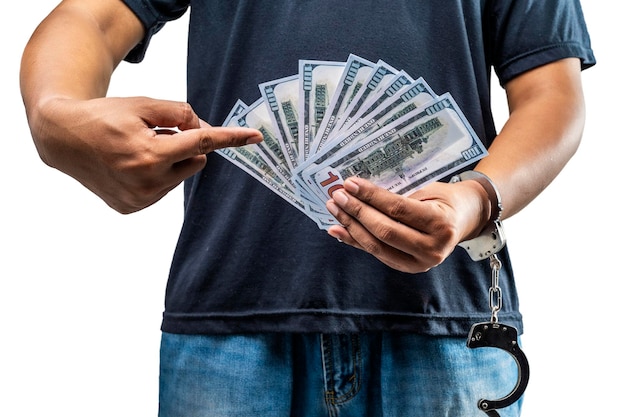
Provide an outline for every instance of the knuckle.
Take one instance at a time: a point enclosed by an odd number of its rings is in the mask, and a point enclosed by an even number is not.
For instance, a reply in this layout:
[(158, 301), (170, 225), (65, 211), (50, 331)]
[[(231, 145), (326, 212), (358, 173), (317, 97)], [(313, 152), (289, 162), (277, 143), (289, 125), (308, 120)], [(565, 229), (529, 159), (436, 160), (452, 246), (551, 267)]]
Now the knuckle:
[(179, 106), (182, 117), (183, 120), (187, 122), (192, 120), (195, 116), (195, 112), (194, 112), (192, 107), (189, 103), (185, 102), (178, 102), (178, 106)]
[(345, 215), (341, 213), (339, 213), (337, 217), (337, 219), (344, 228), (350, 231), (354, 226), (355, 222), (353, 217), (349, 215)]
[(382, 254), (383, 252), (383, 247), (381, 244), (374, 240), (369, 240), (366, 242), (362, 242), (361, 245), (365, 251), (373, 255), (374, 256), (378, 256)]
[(215, 146), (213, 138), (209, 135), (205, 135), (200, 138), (198, 146), (198, 155), (207, 154), (211, 152), (215, 149)]
[(438, 251), (433, 253), (430, 259), (430, 263), (434, 268), (442, 263), (443, 263), (447, 256), (446, 257), (443, 251)]
[(345, 208), (346, 212), (347, 212), (352, 216), (357, 219), (362, 220), (363, 210), (363, 205), (357, 202), (351, 202), (349, 201)]
[(121, 169), (121, 171), (125, 172), (129, 175), (136, 177), (140, 177), (149, 176), (157, 171), (157, 169), (160, 163), (160, 159), (156, 155), (151, 152), (141, 152), (126, 162)]
[(436, 238), (434, 239), (430, 239), (425, 242), (421, 242), (421, 246), (420, 257), (423, 263), (429, 265), (429, 269), (433, 267), (437, 266), (444, 262), (448, 255), (451, 247), (448, 241), (442, 241)]
[(365, 201), (371, 201), (375, 198), (376, 194), (379, 190), (375, 188), (372, 188), (366, 187), (359, 190), (361, 195), (360, 196), (361, 199)]
[(379, 237), (380, 241), (386, 242), (395, 241), (398, 236), (398, 233), (393, 225), (383, 223), (377, 225), (374, 231), (374, 234)]
[(436, 222), (433, 226), (433, 234), (437, 236), (439, 241), (445, 244), (452, 242), (457, 234), (457, 230), (448, 222)]
[(390, 206), (389, 210), (389, 214), (392, 218), (399, 219), (404, 219), (410, 212), (406, 199), (403, 198), (396, 201)]

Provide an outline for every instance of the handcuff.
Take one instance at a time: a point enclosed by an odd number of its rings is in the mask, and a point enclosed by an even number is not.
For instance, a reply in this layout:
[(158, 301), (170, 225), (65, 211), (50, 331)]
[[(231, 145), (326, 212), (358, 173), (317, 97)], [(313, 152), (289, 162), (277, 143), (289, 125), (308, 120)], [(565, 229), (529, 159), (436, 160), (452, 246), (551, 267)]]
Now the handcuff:
[(515, 327), (504, 324), (498, 322), (498, 313), (502, 307), (502, 292), (499, 286), (499, 274), (502, 264), (496, 254), (507, 244), (500, 218), (502, 210), (502, 204), (500, 195), (495, 185), (489, 177), (477, 171), (466, 171), (452, 177), (450, 183), (472, 180), (477, 181), (486, 191), (492, 204), (491, 218), (488, 224), (477, 237), (459, 243), (458, 246), (462, 247), (474, 261), (490, 260), (491, 276), (491, 286), (489, 290), (489, 304), (491, 311), (491, 318), (489, 322), (476, 323), (471, 327), (467, 341), (467, 348), (473, 348), (491, 347), (503, 350), (513, 356), (518, 368), (518, 376), (516, 386), (507, 396), (495, 400), (479, 399), (477, 407), (491, 417), (499, 417), (497, 410), (510, 406), (521, 398), (528, 384), (530, 371), (528, 360), (518, 343), (518, 332)]

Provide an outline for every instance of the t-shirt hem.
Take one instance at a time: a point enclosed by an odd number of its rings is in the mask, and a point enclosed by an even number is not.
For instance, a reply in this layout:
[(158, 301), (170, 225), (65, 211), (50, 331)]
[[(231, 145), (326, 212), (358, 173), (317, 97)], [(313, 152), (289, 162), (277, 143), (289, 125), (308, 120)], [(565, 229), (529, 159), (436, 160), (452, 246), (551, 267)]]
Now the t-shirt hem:
[[(397, 313), (332, 313), (315, 311), (313, 312), (286, 312), (243, 314), (164, 314), (161, 330), (166, 333), (183, 334), (231, 334), (254, 333), (351, 333), (374, 332), (408, 332), (434, 336), (465, 336), (475, 323), (490, 321), (490, 314), (453, 316), (449, 315)], [(516, 328), (521, 335), (523, 331), (522, 314), (515, 312), (500, 312), (499, 321)]]

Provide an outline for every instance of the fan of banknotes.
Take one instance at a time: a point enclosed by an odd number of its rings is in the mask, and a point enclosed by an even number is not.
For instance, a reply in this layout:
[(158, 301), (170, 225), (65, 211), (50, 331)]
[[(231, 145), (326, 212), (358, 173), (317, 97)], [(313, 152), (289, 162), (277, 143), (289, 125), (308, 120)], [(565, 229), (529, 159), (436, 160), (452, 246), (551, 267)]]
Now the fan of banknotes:
[(299, 73), (258, 85), (261, 96), (255, 103), (247, 104), (240, 100), (235, 103), (223, 126), (242, 126), (260, 130), (264, 138), (262, 143), (218, 150), (219, 154), (249, 174), (310, 218), (323, 230), (338, 223), (325, 207), (326, 202), (348, 177), (359, 176), (395, 193), (406, 195), (427, 183), (441, 178), (477, 161), (488, 154), (450, 93), (436, 95), (423, 78), (414, 79), (405, 72), (392, 67), (382, 60), (375, 63), (351, 54), (345, 62), (310, 60), (299, 60)]

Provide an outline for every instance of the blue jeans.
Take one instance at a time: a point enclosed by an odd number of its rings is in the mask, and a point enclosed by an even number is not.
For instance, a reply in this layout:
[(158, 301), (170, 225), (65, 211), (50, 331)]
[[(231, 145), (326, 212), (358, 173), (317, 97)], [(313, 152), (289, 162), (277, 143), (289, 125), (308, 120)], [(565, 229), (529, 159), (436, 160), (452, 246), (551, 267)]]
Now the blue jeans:
[[(299, 334), (219, 335), (215, 336), (164, 334), (162, 338), (159, 410), (159, 417), (302, 417), (343, 416), (366, 417), (487, 417), (476, 405), (480, 398), (499, 399), (511, 392), (517, 381), (517, 366), (509, 353), (491, 348), (468, 349), (465, 338), (433, 337), (411, 334), (374, 333), (337, 335)], [(519, 401), (512, 406), (498, 411), (502, 417), (519, 416), (521, 405)]]

